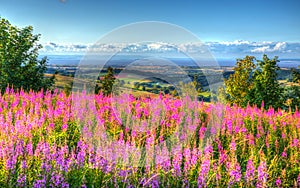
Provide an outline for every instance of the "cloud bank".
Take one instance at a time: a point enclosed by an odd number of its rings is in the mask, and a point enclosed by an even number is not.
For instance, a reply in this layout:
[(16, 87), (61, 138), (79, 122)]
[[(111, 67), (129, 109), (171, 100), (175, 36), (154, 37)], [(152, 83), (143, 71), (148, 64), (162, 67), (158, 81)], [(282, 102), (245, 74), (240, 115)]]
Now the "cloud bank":
[(90, 44), (67, 44), (50, 42), (43, 44), (43, 48), (39, 53), (46, 55), (60, 54), (64, 55), (79, 54), (83, 55), (87, 52), (111, 53), (112, 52), (118, 51), (126, 53), (176, 53), (180, 52), (189, 53), (206, 53), (208, 49), (215, 57), (222, 58), (239, 58), (248, 55), (260, 56), (265, 53), (271, 56), (278, 56), (282, 58), (300, 58), (300, 42), (293, 42), (295, 43), (287, 42), (255, 42), (240, 40), (234, 41), (208, 42), (202, 43), (189, 43), (177, 45), (162, 43), (129, 44), (96, 44), (98, 45)]

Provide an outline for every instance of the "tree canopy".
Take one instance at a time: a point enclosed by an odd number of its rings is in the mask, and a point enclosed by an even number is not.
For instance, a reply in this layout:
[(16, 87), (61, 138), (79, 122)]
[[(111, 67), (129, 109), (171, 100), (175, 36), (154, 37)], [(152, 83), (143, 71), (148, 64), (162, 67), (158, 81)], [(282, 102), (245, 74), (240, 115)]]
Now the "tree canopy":
[(2, 93), (8, 85), (17, 89), (21, 88), (26, 91), (32, 90), (37, 91), (43, 89), (49, 89), (54, 83), (54, 76), (46, 78), (44, 74), (47, 68), (46, 66), (47, 58), (45, 57), (41, 59), (38, 58), (38, 50), (42, 48), (42, 45), (38, 44), (39, 39), (41, 35), (33, 35), (33, 26), (28, 26), (23, 28), (19, 28), (15, 26), (11, 25), (9, 21), (5, 19), (0, 17), (0, 88)]

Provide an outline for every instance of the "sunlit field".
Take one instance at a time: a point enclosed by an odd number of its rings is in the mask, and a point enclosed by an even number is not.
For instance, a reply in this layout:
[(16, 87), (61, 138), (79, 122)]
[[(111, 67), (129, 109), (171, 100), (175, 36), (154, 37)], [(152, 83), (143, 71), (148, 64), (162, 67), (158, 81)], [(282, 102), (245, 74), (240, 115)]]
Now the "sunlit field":
[(122, 95), (117, 98), (81, 93), (74, 93), (69, 96), (62, 92), (16, 92), (8, 89), (0, 98), (0, 187), (23, 187), (155, 187), (294, 187), (300, 186), (300, 151), (299, 147), (300, 115), (299, 111), (291, 112), (271, 109), (265, 110), (254, 107), (241, 108), (236, 106), (225, 106), (221, 104), (205, 103), (184, 98), (176, 99), (169, 96), (160, 96), (149, 98), (136, 98), (130, 95)]

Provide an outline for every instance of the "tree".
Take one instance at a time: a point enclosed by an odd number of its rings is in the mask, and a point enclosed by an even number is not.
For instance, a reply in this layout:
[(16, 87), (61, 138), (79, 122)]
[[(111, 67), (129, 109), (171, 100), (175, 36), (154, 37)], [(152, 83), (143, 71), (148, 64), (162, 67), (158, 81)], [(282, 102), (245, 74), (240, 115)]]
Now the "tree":
[(140, 83), (138, 82), (134, 82), (133, 85), (136, 90), (138, 90), (139, 86), (140, 88)]
[(114, 75), (114, 71), (112, 67), (108, 67), (107, 69), (107, 73), (106, 74), (101, 82), (101, 90), (103, 93), (103, 94), (107, 96), (111, 94), (112, 92), (113, 86), (115, 82), (115, 78), (116, 79)]
[(195, 73), (193, 81), (193, 85), (195, 89), (196, 90), (198, 95), (200, 95), (200, 94), (202, 91), (202, 87), (200, 82), (198, 82), (198, 77)]
[(49, 89), (54, 84), (55, 78), (54, 76), (46, 78), (44, 74), (47, 68), (46, 66), (47, 58), (45, 57), (40, 60), (38, 58), (38, 50), (43, 47), (37, 43), (39, 39), (40, 35), (36, 35), (32, 34), (33, 30), (32, 26), (28, 26), (23, 28), (19, 28), (14, 26), (9, 23), (9, 21), (0, 17), (0, 90), (3, 92), (8, 85), (17, 89), (21, 88), (26, 91), (32, 90), (36, 91)]
[[(297, 108), (300, 109), (300, 85), (299, 87), (300, 81), (300, 72), (294, 69), (292, 69), (292, 82), (291, 86), (287, 86), (285, 89), (284, 98), (285, 96), (286, 105), (293, 111), (295, 111)], [(300, 66), (299, 67), (300, 69)]]
[[(295, 83), (300, 83), (300, 72), (295, 69), (292, 69), (292, 78), (293, 76), (292, 81)], [(300, 70), (300, 65), (299, 68)]]
[(227, 80), (225, 80), (226, 92), (229, 96), (228, 99), (231, 104), (235, 103), (241, 106), (243, 106), (247, 105), (248, 101), (244, 99), (248, 93), (249, 95), (249, 93), (253, 86), (253, 82), (252, 73), (256, 66), (254, 62), (255, 58), (255, 57), (251, 56), (247, 56), (243, 59), (237, 59), (236, 66), (235, 68), (234, 66), (234, 74), (231, 74)]
[(284, 88), (280, 86), (280, 85), (277, 79), (277, 72), (280, 68), (277, 64), (279, 61), (277, 56), (276, 56), (272, 59), (268, 59), (267, 55), (263, 55), (263, 60), (259, 60), (257, 61), (258, 67), (255, 71), (253, 75), (253, 86), (250, 91), (250, 93), (246, 96), (246, 100), (248, 100), (250, 104), (255, 104), (259, 106), (260, 107), (263, 101), (264, 102), (264, 106), (267, 110), (270, 106), (277, 108), (283, 107), (283, 94)]
[(263, 60), (257, 60), (257, 64), (254, 63), (255, 58), (252, 56), (247, 56), (243, 59), (238, 59), (236, 65), (234, 69), (234, 74), (230, 75), (226, 81), (225, 79), (226, 92), (228, 95), (228, 99), (231, 104), (235, 103), (241, 106), (246, 106), (247, 104), (261, 106), (264, 102), (264, 106), (266, 109), (271, 106), (275, 108), (283, 107), (283, 87), (281, 87), (277, 79), (277, 72), (279, 69), (277, 62), (279, 62), (278, 57), (274, 57), (273, 59), (268, 59), (267, 55), (263, 55)]

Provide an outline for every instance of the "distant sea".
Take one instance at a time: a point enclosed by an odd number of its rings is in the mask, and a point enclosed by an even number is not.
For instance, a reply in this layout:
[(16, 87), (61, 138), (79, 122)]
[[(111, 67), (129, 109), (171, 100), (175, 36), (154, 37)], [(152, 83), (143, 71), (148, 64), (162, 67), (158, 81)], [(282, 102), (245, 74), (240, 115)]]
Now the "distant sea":
[[(81, 60), (83, 56), (81, 55), (49, 55), (47, 56), (48, 60), (48, 65), (69, 66), (78, 66), (78, 65)], [(113, 59), (112, 59), (107, 63), (111, 66), (126, 66), (126, 65), (135, 61), (142, 58), (137, 57), (125, 56), (127, 57), (124, 56)], [(278, 59), (281, 61), (277, 64), (281, 67), (290, 68), (297, 68), (300, 64), (300, 58), (298, 59)], [(194, 66), (196, 65), (194, 61), (190, 59), (186, 58), (169, 58), (168, 60), (180, 66)], [(236, 62), (236, 59), (224, 58), (216, 58), (216, 62), (221, 66), (223, 67), (234, 66)], [(209, 64), (211, 63), (207, 62), (207, 66), (211, 65)], [(45, 56), (40, 56), (43, 57)]]

